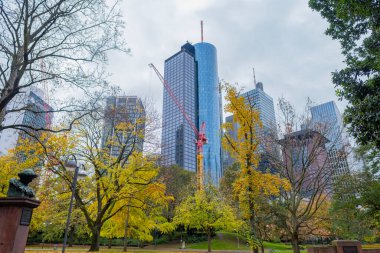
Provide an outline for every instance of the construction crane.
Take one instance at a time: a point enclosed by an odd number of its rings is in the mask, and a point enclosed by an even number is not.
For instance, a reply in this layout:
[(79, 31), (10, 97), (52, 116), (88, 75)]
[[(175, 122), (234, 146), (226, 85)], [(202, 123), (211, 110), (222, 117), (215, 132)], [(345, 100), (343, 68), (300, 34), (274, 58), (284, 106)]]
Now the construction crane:
[(182, 105), (174, 94), (170, 86), (161, 74), (154, 65), (151, 63), (148, 65), (153, 69), (164, 86), (166, 90), (188, 123), (193, 130), (197, 138), (195, 142), (196, 146), (197, 154), (197, 169), (196, 173), (197, 177), (197, 189), (201, 191), (204, 186), (203, 181), (204, 177), (203, 164), (203, 145), (207, 143), (207, 139), (205, 133), (205, 129), (206, 125), (203, 121), (199, 131), (196, 126), (187, 113)]

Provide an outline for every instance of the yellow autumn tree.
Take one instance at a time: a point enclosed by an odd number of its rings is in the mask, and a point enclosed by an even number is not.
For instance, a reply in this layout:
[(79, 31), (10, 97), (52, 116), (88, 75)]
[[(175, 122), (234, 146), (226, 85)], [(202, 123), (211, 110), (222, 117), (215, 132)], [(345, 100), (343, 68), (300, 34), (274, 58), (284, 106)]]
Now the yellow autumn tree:
[[(34, 169), (38, 174), (41, 170), (42, 161), (41, 159), (42, 151), (38, 148), (34, 150), (31, 146), (31, 142), (38, 141), (32, 138), (19, 138), (18, 142), (16, 147), (7, 151), (7, 154), (0, 156), (0, 197), (6, 196), (8, 191), (9, 181), (12, 178), (18, 178), (17, 174), (25, 169)], [(40, 178), (39, 178), (31, 183), (33, 189), (37, 187)]]
[[(115, 224), (124, 218), (125, 220), (128, 207), (143, 210), (146, 215), (154, 208), (165, 208), (171, 197), (165, 194), (165, 185), (157, 179), (159, 170), (156, 159), (152, 156), (142, 152), (143, 141), (146, 134), (146, 129), (153, 129), (148, 125), (158, 122), (152, 119), (148, 119), (146, 114), (138, 107), (135, 111), (120, 112), (116, 110), (106, 111), (98, 110), (89, 115), (83, 117), (74, 124), (72, 131), (48, 136), (39, 142), (25, 146), (25, 149), (36, 150), (44, 155), (45, 164), (44, 169), (59, 181), (60, 187), (49, 190), (49, 194), (62, 194), (62, 200), (71, 195), (72, 190), (73, 172), (68, 170), (66, 166), (67, 159), (74, 155), (80, 166), (80, 170), (86, 174), (85, 178), (78, 180), (76, 189), (74, 193), (75, 201), (75, 206), (81, 213), (79, 218), (84, 220), (91, 237), (91, 244), (90, 251), (99, 251), (100, 234), (107, 235), (107, 231), (101, 231), (109, 225)], [(142, 222), (134, 229), (139, 230), (147, 229)], [(148, 220), (153, 217), (149, 215), (142, 216), (138, 218)], [(108, 230), (111, 236), (115, 232)], [(149, 231), (155, 226), (148, 226)], [(104, 125), (111, 120), (112, 124)], [(68, 211), (63, 207), (61, 211)], [(149, 232), (141, 232), (142, 235)]]
[[(225, 133), (222, 141), (223, 147), (240, 166), (240, 171), (238, 176), (233, 185), (233, 192), (237, 195), (242, 216), (247, 223), (248, 227), (247, 239), (254, 253), (258, 251), (259, 240), (256, 226), (256, 214), (263, 197), (267, 198), (279, 195), (281, 187), (288, 188), (288, 183), (277, 175), (269, 173), (264, 173), (257, 170), (260, 157), (259, 149), (260, 141), (259, 131), (262, 127), (259, 111), (255, 109), (254, 105), (255, 101), (247, 101), (244, 97), (240, 96), (236, 88), (226, 82), (223, 86), (226, 93), (225, 100), (226, 98), (225, 112), (233, 115), (233, 122), (228, 122), (223, 125)], [(236, 136), (232, 135), (232, 130), (237, 132)]]

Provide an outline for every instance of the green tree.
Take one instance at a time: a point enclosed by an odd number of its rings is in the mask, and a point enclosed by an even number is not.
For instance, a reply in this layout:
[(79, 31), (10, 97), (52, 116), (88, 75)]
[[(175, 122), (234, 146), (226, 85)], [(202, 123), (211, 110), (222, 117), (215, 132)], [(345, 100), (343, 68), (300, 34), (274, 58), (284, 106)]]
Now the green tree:
[(356, 151), (358, 155), (364, 163), (364, 170), (359, 176), (361, 184), (360, 190), (359, 190), (361, 198), (360, 199), (360, 204), (368, 209), (369, 213), (371, 213), (373, 218), (377, 221), (377, 227), (380, 228), (380, 201), (378, 197), (378, 194), (380, 190), (380, 153), (370, 145), (364, 145), (359, 147)]
[(170, 223), (173, 219), (174, 215), (174, 211), (177, 206), (189, 196), (194, 194), (195, 190), (194, 186), (195, 184), (195, 173), (184, 169), (176, 165), (167, 167), (161, 167), (159, 173), (158, 177), (166, 186), (166, 195), (174, 197), (172, 198), (174, 199), (170, 201), (167, 209), (163, 210), (165, 216)]
[(380, 5), (379, 1), (367, 0), (362, 1), (348, 0), (309, 0), (309, 6), (314, 10), (319, 12), (329, 23), (326, 34), (339, 41), (345, 58), (346, 67), (339, 71), (335, 71), (332, 76), (332, 80), (336, 87), (339, 98), (348, 100), (349, 104), (345, 110), (344, 115), (344, 120), (348, 125), (348, 129), (353, 136), (363, 145), (370, 144), (380, 150), (380, 117), (378, 105), (380, 101), (380, 47), (379, 43), (380, 39)]
[(220, 190), (224, 197), (234, 205), (232, 206), (234, 206), (238, 205), (238, 201), (235, 194), (234, 195), (233, 185), (234, 183), (237, 179), (238, 178), (241, 171), (240, 169), (240, 165), (237, 163), (233, 163), (232, 165), (224, 169), (222, 179), (221, 177), (220, 186)]
[(335, 180), (334, 187), (334, 192), (332, 201), (332, 205), (330, 209), (330, 214), (332, 222), (332, 229), (335, 235), (344, 239), (358, 240), (362, 241), (366, 238), (373, 236), (373, 232), (370, 228), (372, 225), (373, 219), (367, 214), (366, 210), (360, 204), (360, 185), (362, 184), (361, 175), (363, 173), (353, 172), (349, 174), (342, 175)]
[(202, 230), (206, 232), (208, 237), (208, 252), (211, 252), (211, 236), (214, 231), (221, 229), (231, 230), (237, 227), (237, 221), (235, 217), (233, 209), (226, 203), (212, 186), (208, 185), (205, 190), (196, 191), (194, 196), (190, 196), (186, 199), (176, 208), (175, 212), (174, 223), (179, 225), (181, 224), (188, 228), (192, 228)]

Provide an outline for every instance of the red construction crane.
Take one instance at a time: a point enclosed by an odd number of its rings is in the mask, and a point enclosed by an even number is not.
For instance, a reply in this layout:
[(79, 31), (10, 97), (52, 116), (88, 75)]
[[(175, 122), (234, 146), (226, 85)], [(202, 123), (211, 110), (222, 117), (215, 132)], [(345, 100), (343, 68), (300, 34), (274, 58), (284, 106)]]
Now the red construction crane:
[(190, 126), (193, 130), (197, 138), (195, 142), (197, 150), (197, 186), (198, 190), (203, 190), (203, 185), (204, 187), (203, 180), (204, 176), (203, 167), (203, 145), (207, 143), (207, 139), (205, 133), (205, 129), (206, 125), (203, 121), (199, 131), (196, 126), (189, 116), (188, 114), (172, 91), (170, 86), (161, 74), (154, 65), (150, 62), (149, 67), (153, 68), (153, 69), (164, 86), (166, 90), (181, 112)]

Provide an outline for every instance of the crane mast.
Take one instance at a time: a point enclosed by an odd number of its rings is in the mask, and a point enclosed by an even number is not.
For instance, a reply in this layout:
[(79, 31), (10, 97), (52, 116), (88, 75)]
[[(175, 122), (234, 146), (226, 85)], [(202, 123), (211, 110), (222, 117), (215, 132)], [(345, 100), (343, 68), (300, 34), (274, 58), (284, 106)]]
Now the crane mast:
[(151, 63), (148, 65), (153, 69), (173, 101), (176, 105), (194, 132), (194, 133), (197, 138), (195, 142), (196, 146), (197, 154), (197, 169), (196, 173), (197, 179), (197, 190), (203, 190), (204, 185), (203, 181), (204, 177), (203, 158), (203, 145), (207, 143), (207, 137), (206, 139), (205, 129), (206, 125), (203, 121), (199, 131), (194, 123), (191, 119), (186, 111), (183, 106), (174, 94), (170, 86), (161, 74), (154, 65)]

